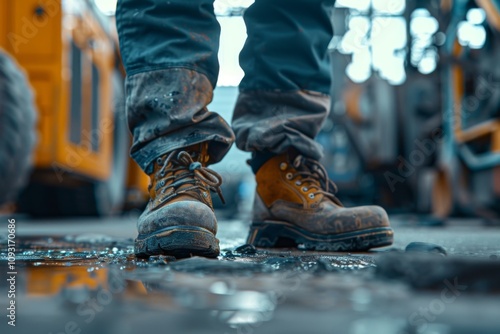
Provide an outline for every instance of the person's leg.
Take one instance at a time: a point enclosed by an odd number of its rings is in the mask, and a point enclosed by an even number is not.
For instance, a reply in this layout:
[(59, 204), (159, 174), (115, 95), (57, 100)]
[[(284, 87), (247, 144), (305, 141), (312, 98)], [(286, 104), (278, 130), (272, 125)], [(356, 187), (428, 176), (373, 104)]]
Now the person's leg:
[(327, 48), (334, 33), (329, 15), (335, 1), (329, 0), (257, 0), (244, 14), (248, 37), (240, 56), (240, 64), (246, 74), (239, 86), (240, 93), (234, 113), (232, 123), (236, 136), (236, 144), (240, 149), (258, 154), (266, 152), (280, 155), (291, 147), (318, 160), (322, 155), (320, 145), (314, 141), (330, 109), (330, 71)]
[(215, 257), (219, 252), (218, 241), (215, 237), (217, 226), (210, 195), (211, 190), (220, 194), (221, 177), (206, 166), (220, 160), (230, 148), (235, 137), (229, 125), (218, 115), (208, 111), (206, 107), (212, 99), (213, 88), (216, 84), (219, 68), (217, 56), (220, 28), (213, 11), (213, 0), (119, 0), (116, 15), (122, 57), (127, 74), (126, 85), (128, 123), (133, 136), (131, 155), (144, 171), (150, 175), (150, 201), (137, 223), (139, 234), (135, 242), (135, 251), (138, 256), (147, 256), (155, 254), (166, 254), (182, 257), (196, 255)]
[(344, 208), (335, 196), (336, 188), (329, 180), (325, 170), (318, 161), (322, 157), (321, 146), (314, 140), (330, 110), (330, 69), (327, 52), (328, 45), (333, 35), (332, 25), (330, 19), (334, 1), (330, 0), (258, 0), (243, 14), (247, 27), (248, 38), (240, 56), (240, 63), (246, 75), (240, 84), (240, 91), (232, 121), (238, 148), (252, 152), (251, 166), (256, 175), (257, 187), (255, 198), (253, 220), (248, 239), (249, 243), (263, 247), (273, 247), (281, 245), (301, 245), (306, 249), (355, 251), (392, 244), (393, 235), (386, 213), (382, 208), (374, 206)]
[(233, 131), (220, 116), (207, 110), (206, 106), (211, 102), (213, 89), (216, 84), (219, 68), (217, 55), (219, 44), (220, 27), (213, 12), (213, 0), (172, 0), (168, 1), (150, 0), (119, 0), (117, 6), (116, 17), (122, 58), (127, 73), (126, 86), (128, 123), (133, 136), (131, 155), (144, 170), (151, 170), (151, 163), (158, 157), (168, 152), (194, 144), (209, 141), (210, 162), (218, 162), (229, 149), (234, 139)]

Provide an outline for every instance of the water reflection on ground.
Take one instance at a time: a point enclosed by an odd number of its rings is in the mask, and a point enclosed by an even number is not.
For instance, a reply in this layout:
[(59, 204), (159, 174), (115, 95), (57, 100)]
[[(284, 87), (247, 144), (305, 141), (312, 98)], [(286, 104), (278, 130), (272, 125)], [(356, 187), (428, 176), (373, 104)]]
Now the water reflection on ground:
[[(431, 252), (410, 253), (396, 247), (360, 254), (306, 252), (292, 249), (270, 250), (257, 249), (244, 244), (245, 230), (237, 225), (226, 227), (221, 237), (222, 252), (217, 260), (194, 258), (179, 260), (166, 256), (155, 256), (148, 259), (137, 259), (133, 254), (133, 240), (101, 234), (35, 235), (18, 237), (17, 242), (17, 279), (18, 327), (24, 332), (45, 333), (134, 333), (160, 330), (169, 333), (291, 333), (300, 332), (337, 333), (465, 333), (472, 328), (478, 333), (497, 333), (500, 324), (494, 312), (500, 288), (500, 262), (495, 259), (468, 259), (447, 257)], [(441, 299), (444, 289), (458, 277), (459, 293), (453, 302), (447, 303)], [(0, 270), (6, 272), (7, 247), (2, 239)], [(3, 280), (0, 284), (1, 295), (6, 295), (7, 284)], [(479, 326), (472, 320), (475, 314), (485, 320)], [(2, 296), (1, 307), (7, 306)]]

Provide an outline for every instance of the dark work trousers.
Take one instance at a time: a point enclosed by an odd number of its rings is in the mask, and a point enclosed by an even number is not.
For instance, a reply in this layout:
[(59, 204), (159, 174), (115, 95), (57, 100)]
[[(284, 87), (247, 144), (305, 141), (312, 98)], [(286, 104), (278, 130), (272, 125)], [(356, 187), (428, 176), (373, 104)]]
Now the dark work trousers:
[(209, 142), (209, 155), (212, 163), (220, 161), (235, 140), (239, 148), (257, 155), (279, 154), (291, 149), (315, 159), (321, 158), (321, 147), (314, 140), (329, 111), (330, 71), (327, 48), (332, 36), (331, 12), (334, 0), (257, 0), (244, 14), (248, 37), (239, 58), (245, 75), (239, 86), (240, 92), (232, 120), (232, 129), (218, 114), (208, 111), (206, 107), (212, 99), (213, 89), (216, 85), (219, 68), (218, 57), (220, 27), (214, 14), (213, 0), (118, 0), (116, 17), (121, 53), (127, 74), (126, 85), (128, 122), (133, 135), (131, 155), (147, 173), (152, 161), (170, 151), (203, 142)]

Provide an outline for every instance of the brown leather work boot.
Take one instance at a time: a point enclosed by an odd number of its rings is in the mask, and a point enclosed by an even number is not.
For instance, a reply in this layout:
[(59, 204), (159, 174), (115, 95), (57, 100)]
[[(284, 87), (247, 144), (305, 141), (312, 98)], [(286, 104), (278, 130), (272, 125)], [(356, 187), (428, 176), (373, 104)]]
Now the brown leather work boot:
[(219, 255), (219, 241), (215, 236), (217, 229), (217, 223), (212, 204), (210, 191), (217, 192), (223, 201), (220, 187), (222, 180), (220, 175), (205, 166), (210, 158), (206, 152), (207, 144), (199, 144), (186, 149), (172, 152), (157, 159), (151, 178), (149, 190), (150, 194), (150, 200), (145, 210), (139, 218), (137, 225), (139, 234), (135, 241), (135, 252), (138, 257), (146, 257), (160, 254), (171, 255), (178, 258), (189, 257), (195, 255), (214, 258)]
[(258, 247), (272, 247), (295, 246), (308, 250), (329, 251), (363, 251), (371, 248), (391, 245), (393, 241), (393, 231), (390, 226), (387, 214), (382, 207), (374, 206), (365, 206), (349, 208), (345, 208), (335, 196), (336, 186), (328, 178), (325, 169), (319, 162), (299, 155), (291, 161), (286, 153), (272, 158), (263, 164), (256, 173), (257, 187), (255, 198), (253, 220), (247, 242)]

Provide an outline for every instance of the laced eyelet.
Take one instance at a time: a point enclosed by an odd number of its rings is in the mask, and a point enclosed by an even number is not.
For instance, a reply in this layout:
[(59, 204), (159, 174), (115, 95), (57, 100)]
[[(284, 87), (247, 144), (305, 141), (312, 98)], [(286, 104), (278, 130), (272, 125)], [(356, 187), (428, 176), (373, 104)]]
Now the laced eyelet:
[(308, 190), (308, 188), (307, 187), (303, 187), (302, 190), (303, 192), (307, 192)]
[(162, 165), (162, 161), (163, 162), (161, 157), (159, 157), (159, 159), (158, 157), (156, 161), (158, 165)]
[(201, 169), (202, 165), (200, 162), (197, 161), (192, 163), (189, 166), (189, 171), (194, 172), (192, 171), (197, 170)]
[(280, 164), (280, 170), (284, 171), (288, 167), (287, 163), (283, 162), (281, 163)]
[(293, 176), (292, 173), (287, 173), (286, 176), (287, 179), (290, 180), (294, 177)]
[(311, 199), (315, 198), (315, 195), (312, 193), (311, 193), (307, 196)]
[(298, 186), (302, 185), (301, 184), (301, 181), (297, 181), (294, 183)]

